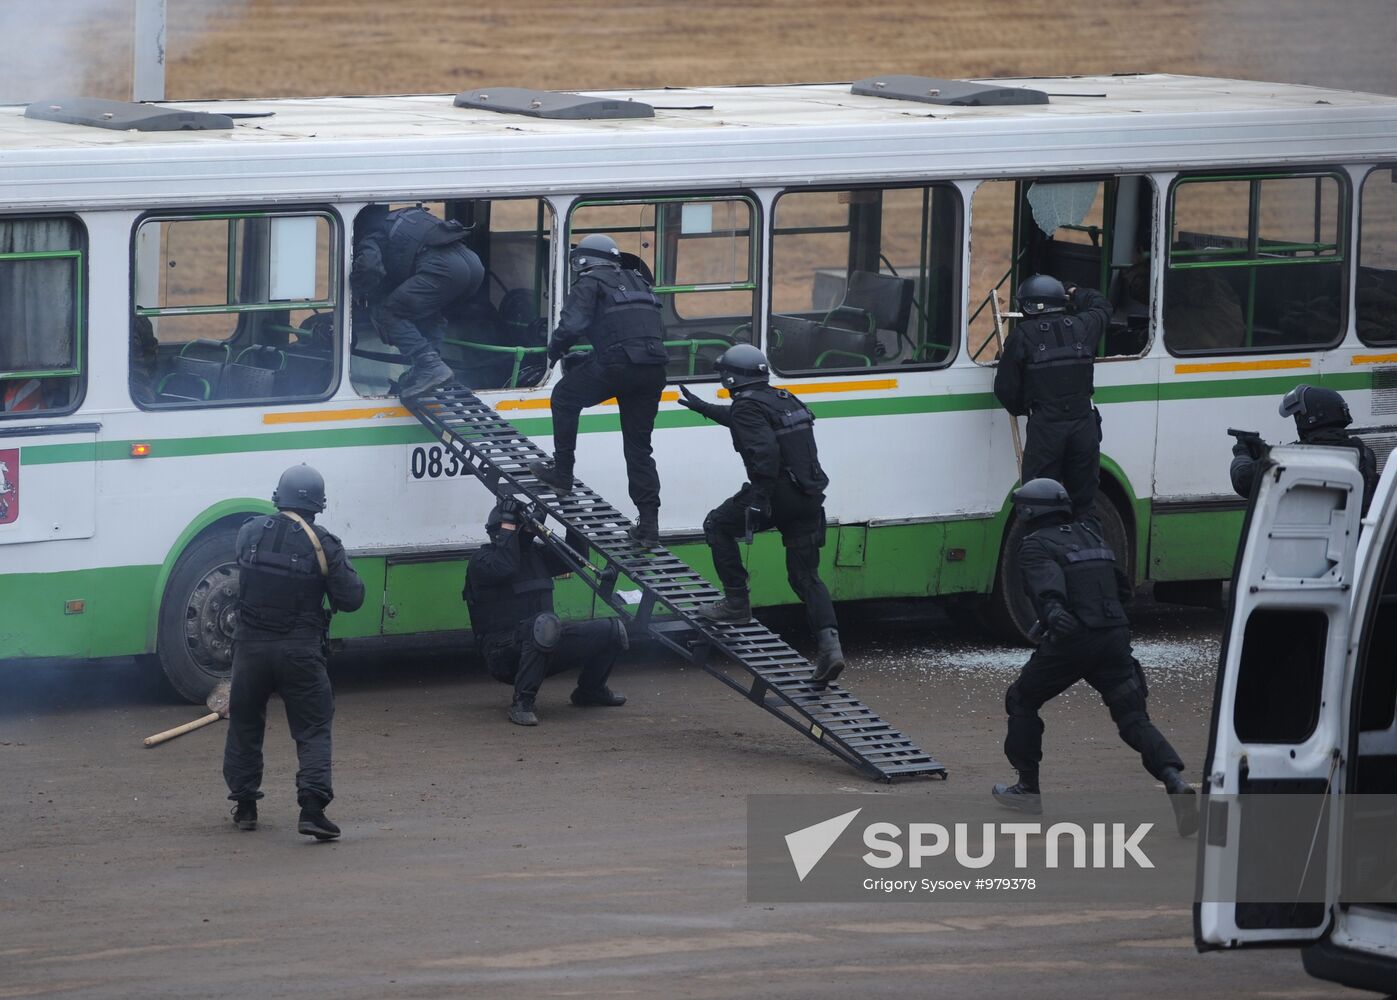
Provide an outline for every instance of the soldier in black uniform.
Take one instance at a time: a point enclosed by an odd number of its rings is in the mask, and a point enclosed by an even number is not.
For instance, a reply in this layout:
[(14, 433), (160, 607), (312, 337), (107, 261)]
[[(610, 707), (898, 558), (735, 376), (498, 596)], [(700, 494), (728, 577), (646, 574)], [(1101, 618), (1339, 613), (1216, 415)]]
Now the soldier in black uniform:
[(1065, 289), (1057, 279), (1047, 275), (1034, 275), (1020, 285), (1016, 297), (1024, 317), (1007, 336), (994, 378), (994, 394), (1013, 416), (1029, 415), (1022, 460), (1021, 482), (1047, 477), (1064, 483), (1072, 499), (1074, 515), (1079, 519), (1092, 514), (1098, 486), (1101, 432), (1099, 415), (1091, 403), (1096, 346), (1109, 325), (1112, 310), (1107, 298), (1092, 288)]
[[(1352, 423), (1351, 413), (1343, 397), (1336, 390), (1300, 384), (1286, 394), (1279, 407), (1280, 416), (1294, 416), (1301, 444), (1306, 444), (1353, 448), (1358, 453), (1360, 471), (1364, 480), (1362, 514), (1367, 513), (1378, 482), (1378, 474), (1375, 453), (1365, 442), (1343, 430)], [(1265, 446), (1258, 436), (1239, 439), (1234, 446), (1230, 474), (1234, 490), (1243, 497), (1250, 497), (1254, 485), (1256, 466), (1265, 453)]]
[(1180, 775), (1185, 766), (1174, 749), (1148, 718), (1146, 676), (1131, 650), (1129, 628), (1122, 604), (1131, 598), (1132, 585), (1093, 522), (1072, 521), (1073, 502), (1062, 485), (1050, 479), (1032, 479), (1012, 495), (1027, 530), (1019, 551), (1023, 582), (1040, 620), (1034, 631), (1047, 634), (1006, 694), (1008, 721), (1005, 752), (1019, 779), (1012, 787), (996, 783), (991, 794), (1000, 804), (1025, 812), (1040, 814), (1039, 767), (1042, 756), (1043, 724), (1038, 714), (1040, 707), (1082, 679), (1100, 693), (1124, 742), (1140, 753), (1145, 768), (1162, 783), (1169, 794), (1180, 836), (1188, 836), (1198, 829), (1198, 809), (1195, 791)]
[(268, 699), (273, 691), (281, 695), (300, 764), (296, 779), (301, 810), (297, 831), (320, 840), (335, 839), (341, 831), (323, 812), (333, 797), (331, 782), (331, 724), (334, 712), (333, 696), (326, 668), (326, 633), (332, 612), (357, 610), (363, 604), (365, 589), (336, 536), (312, 522), (326, 504), (323, 478), (315, 469), (302, 464), (284, 471), (272, 498), (280, 513), (251, 518), (240, 529), (235, 546), (239, 572), (239, 596), (223, 771), (239, 830), (255, 830), (263, 769), (262, 749)]
[(516, 500), (504, 498), (491, 510), (486, 526), (490, 541), (470, 557), (462, 595), (468, 606), (476, 643), (493, 678), (514, 685), (514, 694), (508, 714), (509, 721), (522, 726), (537, 726), (535, 699), (544, 678), (580, 667), (577, 686), (570, 697), (573, 705), (584, 707), (613, 707), (625, 704), (625, 696), (608, 688), (607, 681), (619, 653), (629, 647), (628, 633), (620, 619), (562, 622), (553, 611), (553, 578), (570, 572), (569, 565), (533, 533)]
[(474, 294), (484, 279), (484, 269), (477, 255), (464, 244), (468, 231), (457, 222), (440, 220), (420, 206), (388, 211), (386, 205), (370, 205), (364, 209), (356, 223), (355, 254), (351, 274), (351, 288), (357, 300), (369, 303), (370, 314), (383, 339), (411, 359), (411, 368), (399, 381), (399, 396), (416, 396), (452, 380), (455, 374), (441, 359), (440, 350), (445, 331), (444, 307), (454, 300)]
[(769, 386), (769, 368), (764, 354), (752, 345), (735, 345), (716, 360), (715, 369), (734, 400), (730, 406), (706, 403), (681, 385), (681, 404), (730, 429), (735, 450), (742, 456), (749, 480), (738, 492), (709, 513), (703, 527), (726, 596), (701, 610), (709, 620), (740, 623), (751, 618), (748, 578), (736, 540), (773, 525), (782, 533), (789, 584), (804, 604), (811, 629), (819, 639), (813, 682), (820, 688), (833, 681), (845, 667), (832, 600), (818, 573), (820, 552), (825, 540), (824, 492), (829, 481), (819, 463), (811, 411), (789, 392)]
[[(595, 233), (584, 238), (570, 253), (570, 263), (576, 275), (549, 345), (549, 361), (562, 359), (566, 373), (553, 390), (551, 401), (554, 438), (554, 459), (532, 465), (530, 470), (542, 481), (562, 492), (572, 489), (576, 440), (581, 410), (615, 397), (618, 403), (623, 447), (631, 498), (638, 508), (637, 524), (629, 534), (643, 545), (657, 546), (660, 485), (651, 447), (652, 432), (666, 378), (667, 355), (661, 338), (660, 301), (652, 292), (650, 282), (639, 271), (623, 269), (619, 250), (612, 238)], [(566, 355), (569, 348), (583, 337), (593, 346), (590, 354)]]

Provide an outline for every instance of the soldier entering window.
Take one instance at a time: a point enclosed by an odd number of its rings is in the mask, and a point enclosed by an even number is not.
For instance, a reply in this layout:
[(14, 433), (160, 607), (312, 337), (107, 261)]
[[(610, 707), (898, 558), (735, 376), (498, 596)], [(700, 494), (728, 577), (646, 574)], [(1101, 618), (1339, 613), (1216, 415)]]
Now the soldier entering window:
[(274, 691), (282, 696), (299, 763), (296, 781), (301, 812), (297, 832), (323, 841), (338, 838), (341, 829), (324, 815), (333, 795), (331, 780), (331, 724), (334, 713), (333, 695), (327, 672), (327, 629), (334, 611), (355, 611), (363, 604), (365, 589), (337, 537), (313, 521), (326, 505), (324, 478), (310, 466), (298, 465), (283, 472), (272, 498), (279, 513), (249, 519), (239, 531), (235, 545), (239, 574), (238, 618), (235, 628), (228, 729), (222, 770), (234, 805), (233, 820), (241, 830), (255, 830), (263, 773), (263, 743), (268, 699)]
[(577, 668), (580, 672), (570, 702), (578, 707), (613, 707), (625, 704), (625, 696), (606, 687), (617, 656), (630, 645), (624, 624), (618, 619), (564, 622), (553, 612), (553, 578), (570, 572), (570, 566), (538, 537), (515, 499), (502, 499), (494, 506), (485, 525), (490, 541), (470, 557), (462, 597), (467, 603), (476, 642), (492, 677), (515, 688), (507, 719), (520, 726), (537, 726), (536, 698), (544, 678)]
[[(660, 302), (642, 272), (623, 268), (620, 250), (610, 237), (596, 233), (583, 238), (570, 253), (570, 263), (575, 275), (558, 324), (550, 339), (549, 361), (561, 361), (566, 373), (553, 390), (551, 400), (554, 440), (554, 459), (531, 465), (531, 471), (543, 482), (564, 493), (572, 489), (576, 441), (581, 410), (615, 397), (619, 410), (623, 448), (631, 498), (638, 510), (637, 524), (630, 531), (631, 538), (646, 546), (658, 546), (659, 479), (652, 453), (651, 436), (666, 378), (667, 354), (661, 337)], [(566, 353), (580, 339), (588, 340), (592, 352)]]
[(745, 622), (752, 618), (748, 582), (736, 539), (775, 525), (785, 546), (788, 582), (805, 606), (808, 621), (819, 642), (812, 682), (821, 689), (837, 678), (845, 665), (832, 600), (818, 573), (819, 557), (825, 538), (824, 492), (830, 482), (819, 463), (811, 410), (790, 393), (770, 385), (767, 359), (755, 346), (735, 345), (716, 360), (715, 369), (734, 400), (730, 406), (706, 403), (681, 385), (681, 405), (729, 428), (735, 449), (742, 457), (749, 479), (738, 492), (709, 513), (703, 527), (726, 596), (701, 610), (702, 615), (717, 622)]
[(1001, 404), (1015, 417), (1028, 414), (1027, 436), (1023, 451), (1021, 482), (1044, 477), (1062, 482), (1071, 497), (1073, 513), (1079, 519), (1092, 513), (1098, 487), (1101, 432), (1099, 415), (1092, 403), (1095, 348), (1109, 325), (1112, 309), (1106, 297), (1092, 288), (1068, 288), (1050, 275), (1034, 275), (1021, 284), (1015, 296), (1025, 317), (1008, 333), (994, 378), (994, 393)]
[(1043, 640), (1006, 693), (1007, 733), (1004, 746), (1006, 756), (1019, 775), (1014, 785), (994, 784), (992, 796), (1005, 807), (1033, 814), (1042, 813), (1039, 779), (1043, 730), (1039, 708), (1082, 679), (1099, 692), (1125, 743), (1140, 753), (1145, 769), (1165, 785), (1181, 837), (1198, 830), (1197, 793), (1180, 775), (1185, 766), (1173, 747), (1152, 723), (1147, 712), (1147, 684), (1141, 665), (1133, 656), (1123, 603), (1131, 599), (1131, 584), (1093, 522), (1072, 521), (1073, 501), (1060, 483), (1043, 477), (1024, 484), (1012, 496), (1027, 531), (1019, 550), (1023, 582), (1038, 615), (1035, 631)]
[(420, 206), (389, 211), (386, 205), (368, 205), (359, 215), (351, 284), (355, 299), (368, 304), (371, 317), (383, 338), (411, 360), (411, 367), (398, 383), (400, 397), (419, 395), (455, 379), (454, 371), (441, 359), (440, 350), (447, 326), (443, 310), (452, 301), (473, 295), (484, 279), (484, 269), (477, 255), (465, 245), (467, 230), (457, 222), (440, 220)]

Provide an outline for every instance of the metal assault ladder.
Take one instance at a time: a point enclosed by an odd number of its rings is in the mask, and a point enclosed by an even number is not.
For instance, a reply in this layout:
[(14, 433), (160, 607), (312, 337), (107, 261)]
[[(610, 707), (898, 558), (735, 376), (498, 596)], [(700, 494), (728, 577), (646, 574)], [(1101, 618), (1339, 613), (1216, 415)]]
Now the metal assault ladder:
[[(497, 497), (528, 496), (542, 537), (569, 562), (579, 577), (618, 614), (685, 659), (701, 667), (857, 769), (882, 782), (908, 776), (947, 776), (946, 767), (836, 684), (820, 691), (809, 683), (813, 665), (756, 620), (743, 624), (715, 624), (696, 614), (699, 607), (722, 596), (705, 579), (664, 548), (646, 549), (628, 538), (629, 520), (579, 481), (565, 494), (542, 482), (529, 471), (529, 464), (548, 458), (542, 450), (466, 388), (451, 384), (403, 401), (405, 406), (457, 459)], [(639, 604), (628, 603), (617, 588), (624, 578), (640, 592)], [(748, 676), (736, 680), (727, 671), (737, 667)], [(561, 534), (549, 528), (549, 519), (563, 526)], [(713, 663), (714, 654), (727, 663)]]

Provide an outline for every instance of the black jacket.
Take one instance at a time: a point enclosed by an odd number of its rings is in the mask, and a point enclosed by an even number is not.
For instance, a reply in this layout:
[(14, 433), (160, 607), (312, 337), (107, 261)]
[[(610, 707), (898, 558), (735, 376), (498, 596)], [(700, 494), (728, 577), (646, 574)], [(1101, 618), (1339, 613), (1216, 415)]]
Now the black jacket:
[(1026, 318), (1015, 325), (1006, 338), (994, 377), (993, 391), (1003, 407), (1016, 417), (1042, 409), (1068, 417), (1083, 416), (1090, 408), (1090, 398), (1094, 389), (1093, 368), (1097, 344), (1108, 328), (1112, 310), (1106, 297), (1094, 289), (1077, 287), (1071, 295), (1071, 313), (1053, 313)]
[[(346, 556), (340, 540), (322, 526), (311, 524), (326, 558), (328, 574), (322, 576), (313, 546), (302, 528), (280, 512), (274, 515), (260, 515), (243, 523), (234, 545), (239, 569), (238, 617), (233, 638), (242, 640), (324, 639), (332, 611), (354, 612), (362, 606), (366, 587)], [(303, 514), (303, 519), (313, 522), (313, 514)], [(327, 598), (330, 611), (324, 610)]]
[(1133, 595), (1132, 583), (1116, 562), (1115, 555), (1096, 528), (1080, 522), (1066, 522), (1037, 527), (1025, 536), (1020, 547), (1020, 562), (1023, 584), (1041, 621), (1048, 622), (1054, 609), (1067, 609), (1089, 629), (1105, 629), (1128, 625), (1123, 606)]
[(662, 365), (669, 359), (663, 345), (659, 301), (640, 272), (612, 266), (599, 266), (582, 273), (570, 288), (550, 344), (550, 357), (557, 358), (581, 338), (592, 344), (595, 360), (604, 365), (623, 364)]
[[(1375, 454), (1370, 446), (1341, 428), (1327, 428), (1307, 433), (1299, 443), (1337, 447), (1351, 447), (1359, 453), (1359, 468), (1364, 481), (1364, 489), (1361, 513), (1367, 515), (1379, 478)], [(1250, 497), (1254, 486), (1256, 469), (1260, 460), (1251, 456), (1243, 442), (1239, 441), (1233, 447), (1233, 458), (1229, 472), (1234, 491), (1243, 497)]]
[(734, 448), (743, 460), (752, 491), (759, 502), (768, 504), (778, 480), (786, 478), (803, 493), (822, 497), (829, 481), (819, 462), (813, 429), (814, 415), (800, 400), (785, 390), (761, 384), (737, 389), (731, 405), (712, 404), (700, 401), (694, 405), (700, 414), (729, 428)]
[(462, 596), (469, 608), (473, 632), (478, 642), (492, 635), (513, 631), (521, 623), (540, 613), (553, 611), (553, 578), (570, 572), (570, 566), (541, 540), (530, 535), (526, 540), (518, 529), (497, 531), (489, 543), (470, 556)]

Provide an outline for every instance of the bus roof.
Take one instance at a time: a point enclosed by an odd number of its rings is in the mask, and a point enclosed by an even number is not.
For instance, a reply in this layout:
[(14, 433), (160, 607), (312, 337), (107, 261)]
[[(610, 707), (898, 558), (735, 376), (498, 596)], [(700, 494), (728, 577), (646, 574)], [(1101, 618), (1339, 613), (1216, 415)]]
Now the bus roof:
[[(0, 206), (152, 203), (197, 192), (169, 186), (167, 179), (190, 178), (204, 197), (216, 172), (224, 178), (227, 197), (274, 195), (282, 197), (429, 196), (435, 187), (459, 186), (463, 169), (483, 191), (574, 190), (834, 181), (840, 178), (994, 176), (1029, 170), (1073, 172), (1167, 169), (1254, 162), (1281, 164), (1397, 157), (1397, 97), (1263, 82), (1152, 74), (985, 81), (1047, 92), (1046, 105), (948, 106), (853, 94), (849, 83), (587, 92), (606, 99), (650, 103), (655, 116), (600, 120), (559, 120), (457, 107), (451, 95), (165, 102), (163, 107), (231, 116), (234, 127), (204, 131), (125, 131), (26, 118), (23, 106), (0, 107)], [(244, 161), (243, 172), (213, 170), (232, 158)]]

